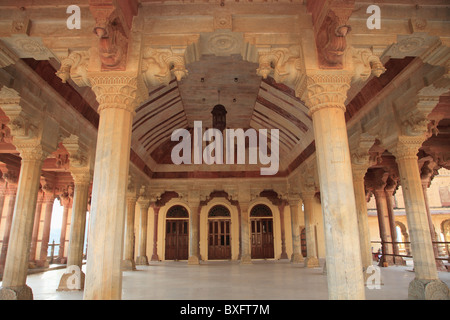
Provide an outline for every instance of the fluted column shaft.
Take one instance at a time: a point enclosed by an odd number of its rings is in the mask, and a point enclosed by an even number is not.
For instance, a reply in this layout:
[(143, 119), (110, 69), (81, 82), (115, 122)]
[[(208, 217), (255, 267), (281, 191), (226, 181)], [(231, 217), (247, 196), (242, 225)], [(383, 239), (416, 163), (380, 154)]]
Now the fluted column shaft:
[(122, 274), (121, 265), (123, 257), (125, 216), (130, 157), (132, 123), (137, 103), (137, 79), (126, 74), (114, 75), (110, 77), (101, 74), (90, 78), (92, 88), (99, 102), (99, 122), (95, 160), (89, 233), (88, 237), (89, 241), (84, 296), (85, 300), (98, 299), (121, 299), (122, 289)]
[(158, 231), (158, 219), (160, 207), (155, 205), (153, 208), (154, 214), (154, 223), (153, 242), (153, 253), (151, 259), (151, 261), (159, 261), (159, 259), (157, 251)]
[(299, 213), (301, 206), (301, 200), (290, 200), (289, 205), (290, 205), (292, 234), (293, 252), (291, 258), (291, 263), (299, 263), (305, 261), (301, 252), (301, 245), (300, 232)]
[(355, 170), (353, 173), (353, 182), (355, 193), (355, 200), (357, 212), (359, 235), (361, 252), (361, 256), (363, 268), (365, 270), (372, 265), (371, 242), (368, 222), (367, 205), (365, 194), (365, 187), (364, 182), (365, 170), (357, 172)]
[[(81, 269), (82, 267), (83, 251), (85, 237), (86, 219), (86, 215), (88, 202), (90, 181), (90, 174), (79, 176), (73, 174), (75, 184), (72, 210), (72, 214), (70, 235), (66, 271), (61, 278), (58, 290), (82, 290), (84, 287), (84, 282), (85, 276)], [(76, 277), (80, 277), (74, 284), (70, 283), (68, 286), (68, 281), (72, 281), (72, 273)]]
[(199, 250), (199, 213), (200, 205), (196, 204), (191, 206), (191, 213), (189, 216), (189, 252), (188, 265), (195, 265), (199, 264), (200, 257)]
[(303, 201), (304, 205), (305, 225), (305, 229), (307, 252), (307, 257), (305, 260), (305, 266), (311, 268), (319, 266), (319, 262), (317, 256), (316, 244), (313, 226), (312, 225), (313, 205), (314, 197), (315, 193), (302, 193)]
[[(393, 151), (398, 165), (400, 177), (400, 183), (402, 187), (408, 226), (410, 237), (414, 265), (415, 279), (409, 284), (408, 295), (410, 299), (449, 299), (449, 289), (447, 285), (439, 279), (436, 266), (426, 207), (418, 163), (417, 151), (421, 144), (414, 142), (414, 137), (401, 139)], [(413, 143), (409, 142), (411, 139)]]
[(5, 224), (0, 257), (0, 271), (2, 271), (4, 267), (9, 244), (10, 235), (16, 198), (17, 188), (17, 184), (8, 184), (6, 191), (7, 204), (8, 204), (7, 208)]
[(147, 249), (147, 245), (148, 215), (148, 211), (150, 204), (150, 200), (140, 199), (139, 198), (138, 202), (140, 210), (140, 221), (139, 244), (139, 255), (136, 260), (136, 265), (148, 265)]
[(333, 72), (321, 71), (311, 71), (311, 75), (307, 79), (307, 86), (305, 96), (305, 103), (309, 107), (313, 122), (316, 152), (325, 235), (328, 294), (330, 299), (365, 299), (365, 294), (356, 209), (353, 184), (349, 146), (345, 116), (345, 103), (352, 76), (345, 71)]
[(123, 266), (124, 270), (136, 270), (135, 264), (134, 257), (134, 235), (135, 213), (135, 209), (137, 200), (135, 195), (130, 195), (132, 196), (127, 196), (127, 200), (126, 223), (125, 240), (124, 259)]
[(249, 211), (248, 213), (249, 208), (248, 203), (239, 203), (241, 218), (241, 259), (240, 264), (251, 264), (251, 255), (250, 240), (249, 227), (250, 229), (249, 222)]
[(26, 285), (26, 281), (28, 266), (28, 262), (35, 211), (40, 182), (40, 177), (43, 161), (48, 154), (38, 147), (32, 150), (28, 151), (23, 150), (21, 153), (22, 161), (18, 184), (14, 213), (9, 242), (9, 246), (6, 258), (2, 287), (0, 290), (0, 299), (33, 299), (32, 290)]

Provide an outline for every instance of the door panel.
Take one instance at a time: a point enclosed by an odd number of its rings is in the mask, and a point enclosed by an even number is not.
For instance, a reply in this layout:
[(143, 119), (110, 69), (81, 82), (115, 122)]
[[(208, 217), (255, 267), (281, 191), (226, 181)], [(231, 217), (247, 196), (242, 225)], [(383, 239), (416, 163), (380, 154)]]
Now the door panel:
[(208, 222), (208, 260), (221, 259), (231, 259), (231, 248), (230, 229), (230, 225), (231, 221), (222, 219), (220, 220), (211, 220), (211, 218)]
[(251, 237), (251, 258), (256, 259), (263, 259), (274, 258), (274, 250), (273, 227), (273, 219), (251, 219), (251, 228), (252, 232)]
[(165, 258), (167, 260), (187, 260), (189, 252), (189, 225), (188, 220), (166, 220), (166, 235)]

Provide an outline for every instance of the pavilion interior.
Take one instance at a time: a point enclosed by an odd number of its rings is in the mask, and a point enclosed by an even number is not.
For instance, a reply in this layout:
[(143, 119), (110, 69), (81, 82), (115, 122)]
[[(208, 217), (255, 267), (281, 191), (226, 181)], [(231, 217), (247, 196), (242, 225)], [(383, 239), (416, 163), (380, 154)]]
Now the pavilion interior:
[[(318, 163), (319, 126), (315, 128), (310, 98), (300, 84), (310, 86), (305, 74), (326, 70), (327, 74), (352, 74), (343, 103), (348, 149), (343, 151), (351, 169), (363, 170), (363, 193), (367, 202), (383, 186), (404, 187), (393, 144), (399, 136), (422, 137), (417, 149), (417, 164), (422, 181), (431, 181), (441, 168), (450, 169), (450, 4), (444, 0), (392, 0), (380, 2), (382, 29), (368, 29), (366, 8), (377, 1), (362, 0), (210, 1), (171, 1), (159, 0), (107, 1), (83, 0), (75, 1), (81, 10), (81, 29), (68, 29), (66, 7), (75, 4), (72, 0), (51, 1), (5, 0), (0, 2), (0, 169), (2, 173), (2, 189), (7, 198), (10, 186), (18, 192), (24, 142), (35, 140), (34, 132), (45, 132), (41, 143), (55, 146), (43, 161), (38, 191), (43, 200), (47, 194), (69, 206), (73, 217), (75, 176), (81, 168), (90, 174), (86, 211), (100, 210), (95, 189), (96, 167), (120, 147), (98, 154), (103, 111), (98, 79), (131, 74), (137, 70), (139, 99), (134, 108), (130, 132), (127, 178), (118, 197), (133, 193), (135, 216), (130, 221), (123, 212), (122, 230), (117, 237), (124, 244), (120, 259), (126, 255), (128, 222), (133, 221), (133, 260), (146, 255), (148, 260), (168, 260), (166, 229), (167, 216), (174, 205), (184, 206), (191, 215), (198, 210), (199, 219), (188, 221), (199, 225), (193, 239), (192, 227), (186, 231), (199, 246), (180, 260), (190, 260), (194, 251), (199, 261), (208, 261), (208, 213), (216, 205), (227, 207), (232, 222), (229, 260), (242, 259), (243, 213), (262, 203), (272, 211), (274, 232), (272, 259), (290, 259), (298, 248), (291, 226), (300, 216), (296, 228), (315, 223), (315, 258), (325, 258), (328, 243), (325, 239), (328, 228), (323, 222), (322, 211), (328, 198)], [(214, 127), (212, 111), (217, 103), (226, 107), (226, 129), (279, 129), (279, 167), (275, 175), (261, 175), (260, 168), (268, 165), (248, 163), (250, 148), (246, 143), (246, 162), (242, 164), (173, 164), (172, 150), (180, 142), (170, 140), (175, 129), (185, 129), (194, 135), (194, 121), (202, 121), (203, 130)], [(348, 29), (342, 64), (327, 66), (320, 47), (327, 21), (336, 15)], [(125, 57), (112, 67), (107, 65), (101, 54), (106, 36), (100, 37), (92, 31), (104, 26), (104, 12), (111, 9), (106, 19), (109, 33), (114, 35)], [(71, 236), (68, 228), (61, 256), (66, 263)], [(29, 266), (45, 266), (39, 253), (29, 259)], [(4, 223), (15, 224), (3, 208), (1, 231), (8, 229)], [(121, 125), (111, 124), (107, 131), (122, 136)], [(263, 58), (270, 55), (269, 74), (263, 74)], [(35, 235), (45, 248), (45, 231), (40, 230)], [(313, 207), (306, 206), (306, 195), (312, 192)], [(111, 178), (123, 170), (110, 165)], [(50, 228), (41, 214), (40, 228)], [(303, 211), (311, 209), (312, 215), (306, 221)], [(341, 172), (326, 174), (339, 180)], [(127, 203), (124, 199), (118, 206), (124, 211)], [(149, 216), (142, 221), (142, 207)], [(6, 266), (7, 252), (1, 262)], [(276, 151), (269, 142), (269, 152)], [(10, 240), (22, 235), (11, 234)], [(86, 284), (91, 279), (86, 271)], [(26, 241), (34, 239), (31, 232)], [(447, 213), (441, 220), (450, 219)]]

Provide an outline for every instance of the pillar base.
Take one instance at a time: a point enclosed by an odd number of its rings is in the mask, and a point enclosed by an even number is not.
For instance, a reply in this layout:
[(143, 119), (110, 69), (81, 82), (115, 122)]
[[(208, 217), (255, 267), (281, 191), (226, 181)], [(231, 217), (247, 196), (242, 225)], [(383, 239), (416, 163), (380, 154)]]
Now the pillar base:
[(149, 265), (147, 256), (140, 256), (136, 258), (136, 265)]
[(438, 279), (434, 280), (429, 280), (415, 279), (409, 284), (408, 293), (408, 299), (413, 300), (450, 300), (450, 296), (449, 289), (445, 283)]
[(392, 256), (387, 256), (383, 258), (383, 257), (381, 258), (378, 264), (379, 267), (386, 267), (395, 265), (394, 261), (394, 257)]
[(77, 276), (80, 278), (75, 280), (74, 278), (73, 278), (76, 274), (71, 272), (67, 273), (64, 273), (61, 278), (57, 291), (84, 291), (85, 275), (81, 270), (77, 273)]
[(303, 258), (302, 254), (298, 253), (293, 253), (291, 256), (291, 263), (296, 264), (305, 262), (304, 261), (304, 256)]
[(151, 258), (151, 261), (160, 261), (159, 258), (157, 254), (153, 254)]
[(250, 255), (245, 255), (243, 256), (242, 256), (240, 260), (240, 264), (252, 264), (252, 261)]
[(127, 260), (122, 260), (121, 267), (122, 270), (127, 271), (135, 271), (136, 269), (136, 265), (134, 261), (135, 260), (129, 259)]
[(394, 263), (395, 265), (406, 266), (406, 261), (401, 257), (394, 257)]
[(33, 296), (32, 289), (26, 285), (22, 286), (14, 287), (1, 287), (0, 290), (0, 300), (33, 300)]
[(188, 259), (188, 265), (198, 265), (200, 264), (199, 259), (197, 256), (190, 256)]
[(307, 257), (305, 260), (305, 267), (310, 268), (320, 267), (319, 262), (319, 261), (317, 257)]

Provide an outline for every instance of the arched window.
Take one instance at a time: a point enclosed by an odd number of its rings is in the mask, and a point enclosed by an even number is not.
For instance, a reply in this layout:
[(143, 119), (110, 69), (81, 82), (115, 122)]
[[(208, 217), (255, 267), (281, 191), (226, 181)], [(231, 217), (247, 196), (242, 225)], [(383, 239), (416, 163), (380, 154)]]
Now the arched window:
[(250, 213), (250, 216), (253, 217), (272, 217), (272, 213), (271, 209), (267, 206), (263, 204), (258, 204), (253, 207)]
[(213, 207), (209, 210), (208, 217), (230, 217), (230, 212), (225, 206), (219, 205), (217, 205)]
[(188, 212), (186, 208), (180, 205), (175, 205), (170, 208), (167, 213), (167, 218), (189, 218), (189, 216)]

